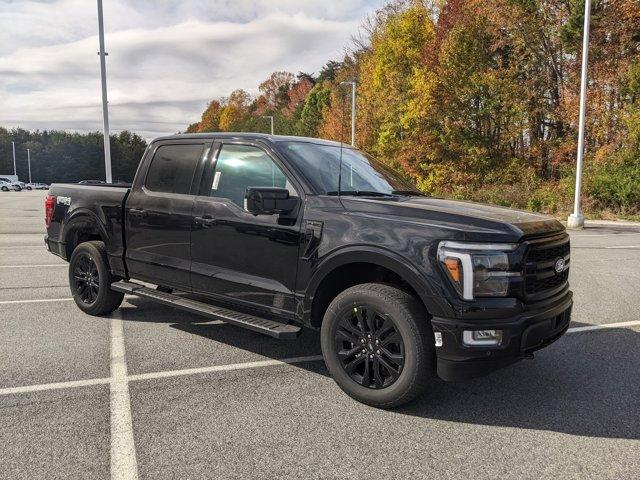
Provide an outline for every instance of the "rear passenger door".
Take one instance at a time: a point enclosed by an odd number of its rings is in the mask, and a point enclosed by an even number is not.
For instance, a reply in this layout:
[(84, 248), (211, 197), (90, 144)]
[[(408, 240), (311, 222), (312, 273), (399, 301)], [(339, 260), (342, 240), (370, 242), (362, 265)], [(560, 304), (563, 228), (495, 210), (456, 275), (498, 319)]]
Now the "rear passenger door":
[(152, 159), (147, 162), (137, 176), (125, 207), (126, 237), (126, 261), (129, 274), (132, 278), (136, 278), (158, 284), (190, 290), (190, 237), (196, 185), (199, 181), (202, 167), (210, 148), (210, 142), (190, 140), (159, 142), (150, 153)]

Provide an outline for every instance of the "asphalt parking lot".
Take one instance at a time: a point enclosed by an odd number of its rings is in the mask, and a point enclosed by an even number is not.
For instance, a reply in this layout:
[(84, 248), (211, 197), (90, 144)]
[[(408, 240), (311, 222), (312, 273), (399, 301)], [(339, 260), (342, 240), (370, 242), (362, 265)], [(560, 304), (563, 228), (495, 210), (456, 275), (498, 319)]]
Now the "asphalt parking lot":
[(214, 322), (131, 297), (108, 319), (84, 315), (69, 298), (66, 264), (46, 251), (42, 241), (44, 191), (1, 193), (0, 204), (0, 478), (146, 478), (275, 478), (298, 479), (327, 478), (533, 478), (640, 479), (640, 225), (597, 225), (572, 234), (571, 284), (576, 298), (570, 333), (529, 360), (480, 379), (463, 383), (440, 383), (419, 401), (394, 411), (381, 411), (357, 403), (338, 390), (318, 357), (320, 350), (316, 333), (306, 331), (297, 341), (280, 341), (218, 322)]

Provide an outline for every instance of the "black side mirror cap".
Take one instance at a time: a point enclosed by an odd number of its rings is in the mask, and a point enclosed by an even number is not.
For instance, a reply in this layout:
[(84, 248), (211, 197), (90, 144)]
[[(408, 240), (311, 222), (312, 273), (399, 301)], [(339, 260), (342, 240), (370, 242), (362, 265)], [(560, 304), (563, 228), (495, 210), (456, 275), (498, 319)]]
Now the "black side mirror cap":
[(299, 197), (290, 197), (288, 190), (284, 188), (272, 187), (248, 187), (245, 194), (246, 210), (255, 215), (260, 215), (289, 214), (295, 210), (299, 202)]

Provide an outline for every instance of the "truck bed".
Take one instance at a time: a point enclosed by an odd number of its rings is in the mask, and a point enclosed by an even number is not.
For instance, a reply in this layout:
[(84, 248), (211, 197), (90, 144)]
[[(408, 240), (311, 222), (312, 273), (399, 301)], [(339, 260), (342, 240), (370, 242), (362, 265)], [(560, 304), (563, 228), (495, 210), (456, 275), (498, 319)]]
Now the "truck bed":
[(70, 254), (66, 248), (66, 244), (72, 239), (79, 227), (92, 226), (91, 240), (101, 240), (105, 242), (110, 262), (115, 271), (124, 271), (123, 257), (124, 253), (123, 225), (124, 215), (124, 204), (130, 191), (130, 186), (126, 184), (103, 184), (89, 185), (67, 184), (52, 184), (49, 190), (49, 196), (55, 197), (55, 208), (45, 241), (48, 249), (53, 253), (68, 261)]

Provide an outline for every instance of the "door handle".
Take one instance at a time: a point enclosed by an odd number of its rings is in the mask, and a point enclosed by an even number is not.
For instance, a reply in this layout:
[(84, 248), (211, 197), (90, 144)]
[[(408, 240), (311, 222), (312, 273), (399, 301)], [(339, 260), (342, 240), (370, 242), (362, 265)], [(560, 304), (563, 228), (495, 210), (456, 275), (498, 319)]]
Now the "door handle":
[(129, 210), (129, 214), (132, 216), (141, 218), (147, 216), (147, 212), (144, 210), (132, 208)]
[(198, 216), (194, 217), (194, 223), (203, 227), (206, 228), (213, 226), (216, 224), (216, 220), (212, 217), (208, 215), (204, 215), (206, 216)]

